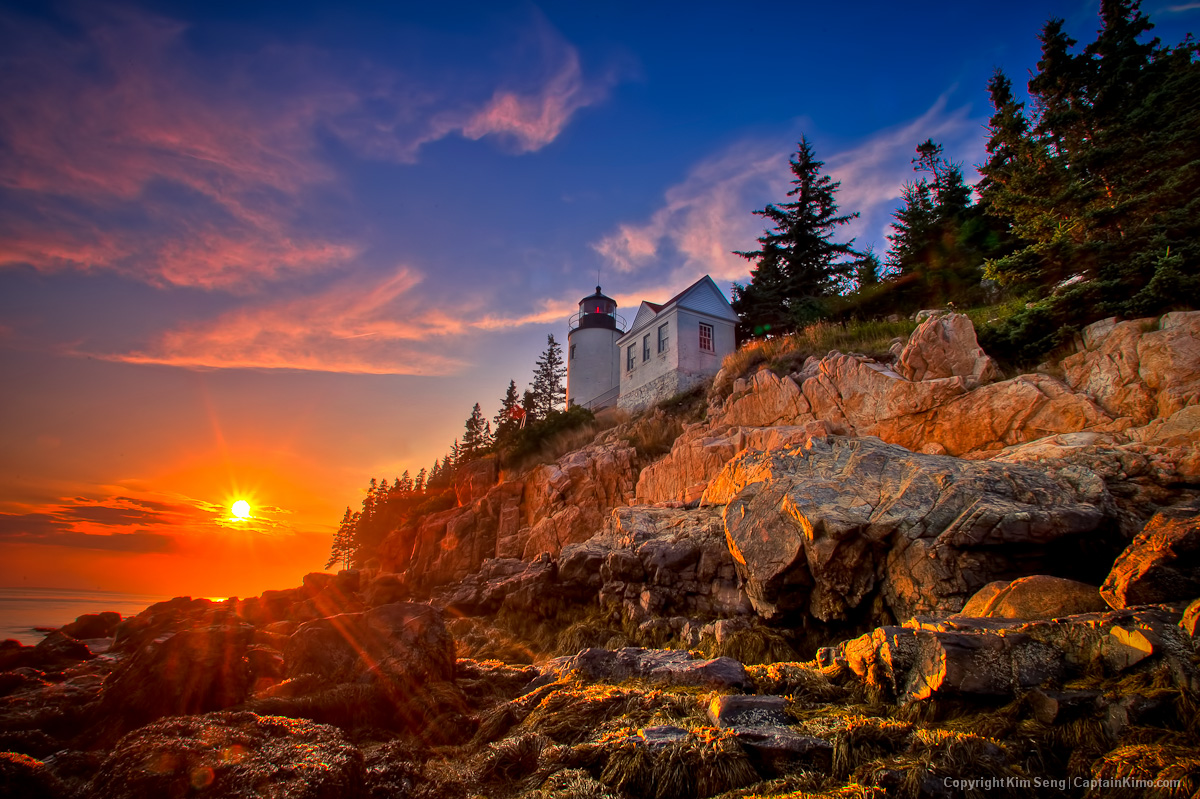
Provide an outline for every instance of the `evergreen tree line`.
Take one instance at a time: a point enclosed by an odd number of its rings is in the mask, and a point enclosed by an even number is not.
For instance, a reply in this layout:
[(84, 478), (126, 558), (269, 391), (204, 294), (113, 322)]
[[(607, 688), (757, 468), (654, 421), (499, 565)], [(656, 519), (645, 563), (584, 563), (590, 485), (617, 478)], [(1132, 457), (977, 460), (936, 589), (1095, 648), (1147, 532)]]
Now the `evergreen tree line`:
[(734, 285), (733, 304), (741, 319), (743, 338), (787, 333), (821, 319), (866, 318), (952, 304), (964, 307), (995, 301), (998, 291), (1025, 307), (1000, 323), (980, 329), (981, 344), (1008, 361), (1032, 361), (1068, 341), (1081, 326), (1104, 317), (1148, 315), (1179, 307), (1195, 307), (1200, 293), (1200, 64), (1192, 37), (1172, 48), (1146, 36), (1153, 27), (1136, 1), (1102, 0), (1098, 38), (1079, 51), (1057, 18), (1046, 23), (1040, 35), (1042, 55), (1027, 85), (1029, 108), (1015, 97), (1010, 79), (998, 70), (988, 84), (994, 112), (988, 126), (987, 161), (977, 167), (983, 178), (974, 190), (965, 183), (961, 164), (950, 161), (932, 139), (918, 145), (913, 163), (918, 177), (904, 185), (884, 260), (835, 237), (857, 214), (840, 212), (835, 197), (840, 185), (828, 176), (805, 138), (790, 163), (793, 178), (789, 201), (754, 212), (772, 223), (754, 251), (736, 253), (753, 262), (749, 283)]
[(449, 452), (426, 469), (422, 468), (414, 479), (407, 470), (390, 484), (387, 480), (371, 479), (358, 512), (348, 507), (334, 536), (329, 560), (324, 567), (360, 565), (373, 558), (382, 542), (390, 532), (424, 514), (450, 508), (455, 505), (454, 480), (459, 469), (483, 456), (495, 453), (503, 457), (519, 457), (529, 451), (549, 434), (591, 419), (591, 412), (577, 407), (562, 411), (566, 398), (566, 368), (561, 348), (552, 334), (547, 337), (547, 347), (536, 361), (533, 382), (519, 395), (515, 380), (510, 380), (498, 412), (491, 420), (486, 419), (479, 403), (475, 403), (464, 425), (463, 435), (454, 441)]

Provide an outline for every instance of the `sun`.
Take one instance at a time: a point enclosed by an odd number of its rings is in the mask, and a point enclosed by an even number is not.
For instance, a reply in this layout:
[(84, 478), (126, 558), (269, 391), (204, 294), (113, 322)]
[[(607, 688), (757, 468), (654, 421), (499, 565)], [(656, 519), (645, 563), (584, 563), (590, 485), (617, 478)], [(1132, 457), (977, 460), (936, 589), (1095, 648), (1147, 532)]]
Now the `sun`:
[(232, 504), (231, 510), (234, 516), (239, 519), (249, 519), (251, 510), (249, 503), (245, 500), (238, 500)]

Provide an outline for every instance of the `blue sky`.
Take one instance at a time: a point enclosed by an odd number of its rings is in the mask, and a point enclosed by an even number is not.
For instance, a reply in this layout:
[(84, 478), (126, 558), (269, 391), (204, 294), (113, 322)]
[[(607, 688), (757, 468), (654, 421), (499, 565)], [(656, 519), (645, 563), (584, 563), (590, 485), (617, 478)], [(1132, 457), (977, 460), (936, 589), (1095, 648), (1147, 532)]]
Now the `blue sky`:
[[(54, 576), (38, 566), (70, 551), (81, 565), (58, 585), (92, 579), (80, 534), (184, 535), (179, 519), (136, 519), (115, 511), (108, 526), (78, 520), (80, 506), (121, 508), (121, 497), (195, 509), (194, 537), (220, 534), (203, 520), (237, 491), (259, 493), (261, 534), (311, 558), (368, 478), (426, 467), (447, 450), (477, 400), (493, 415), (510, 377), (523, 387), (549, 332), (565, 340), (566, 319), (597, 281), (628, 310), (641, 299), (662, 300), (708, 273), (725, 289), (749, 271), (732, 250), (752, 249), (762, 226), (752, 210), (785, 198), (788, 157), (804, 135), (841, 185), (841, 209), (862, 214), (848, 233), (881, 253), (915, 145), (932, 136), (969, 169), (984, 158), (988, 76), (1002, 67), (1019, 87), (1038, 58), (1037, 32), (1048, 17), (1061, 16), (1076, 39), (1090, 41), (1098, 24), (1095, 2), (966, 3), (465, 3), (443, 8), (411, 3), (15, 3), (0, 7), (0, 365), (9, 377), (0, 392), (0, 546), (24, 547), (0, 572), (5, 585)], [(1178, 43), (1200, 16), (1200, 3), (1146, 5), (1164, 42)], [(53, 522), (40, 537), (28, 532), (29, 519)], [(147, 538), (147, 551), (163, 553), (161, 538)]]

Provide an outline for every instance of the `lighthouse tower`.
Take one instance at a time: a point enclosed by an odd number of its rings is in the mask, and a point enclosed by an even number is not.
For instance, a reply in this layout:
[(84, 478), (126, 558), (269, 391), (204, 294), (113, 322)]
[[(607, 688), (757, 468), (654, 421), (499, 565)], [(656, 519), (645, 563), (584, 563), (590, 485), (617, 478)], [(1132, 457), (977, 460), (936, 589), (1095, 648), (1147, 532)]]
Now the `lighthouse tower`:
[(598, 285), (595, 293), (582, 299), (579, 304), (579, 313), (570, 318), (568, 340), (568, 378), (567, 397), (568, 405), (575, 404), (594, 410), (616, 404), (620, 391), (620, 355), (616, 342), (625, 332), (625, 321), (615, 313), (616, 301), (604, 295)]

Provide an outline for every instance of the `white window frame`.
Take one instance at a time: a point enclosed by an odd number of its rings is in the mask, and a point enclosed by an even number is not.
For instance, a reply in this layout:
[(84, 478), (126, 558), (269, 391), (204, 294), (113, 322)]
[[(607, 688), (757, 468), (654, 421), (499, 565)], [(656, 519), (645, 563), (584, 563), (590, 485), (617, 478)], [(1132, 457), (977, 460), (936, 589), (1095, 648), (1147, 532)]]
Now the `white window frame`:
[(669, 323), (664, 323), (658, 327), (658, 333), (657, 352), (661, 354), (667, 351), (669, 347), (669, 338), (667, 335)]

